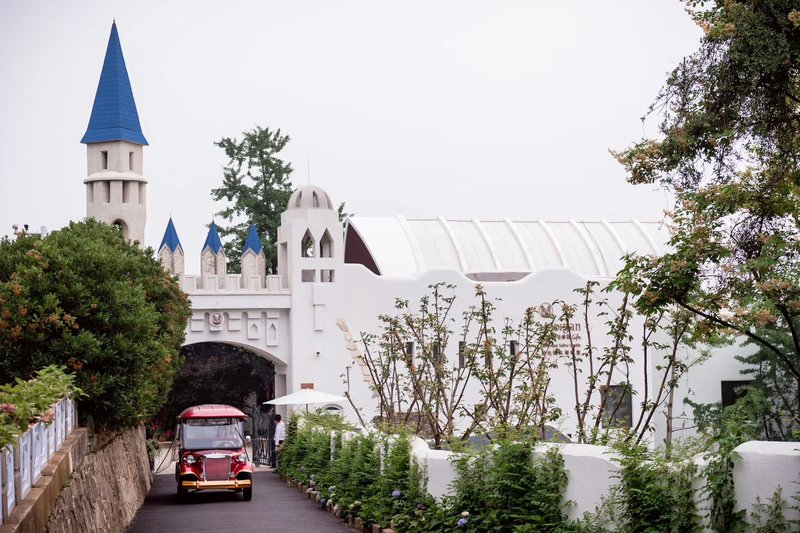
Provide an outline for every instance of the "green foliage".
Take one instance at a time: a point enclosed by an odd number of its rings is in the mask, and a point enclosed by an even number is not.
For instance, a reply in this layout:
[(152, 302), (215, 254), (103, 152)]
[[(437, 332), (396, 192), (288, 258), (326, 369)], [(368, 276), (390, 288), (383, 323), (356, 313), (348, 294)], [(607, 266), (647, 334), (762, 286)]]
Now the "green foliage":
[(705, 455), (707, 464), (703, 472), (706, 482), (704, 490), (710, 502), (708, 514), (711, 527), (718, 532), (746, 531), (745, 511), (735, 511), (736, 504), (733, 477), (734, 461), (736, 457), (735, 447), (754, 438), (756, 421), (751, 410), (742, 403), (738, 403), (724, 410), (720, 405), (712, 406), (695, 406), (695, 417), (698, 422), (698, 428), (708, 441), (709, 450)]
[[(742, 400), (749, 406), (759, 422), (757, 437), (761, 440), (800, 440), (800, 411), (797, 407), (800, 403), (800, 383), (781, 362), (774, 352), (750, 340), (746, 345), (756, 347), (756, 352), (736, 358), (748, 366), (741, 373), (753, 380), (744, 390), (736, 392), (745, 396)], [(793, 352), (791, 333), (782, 329), (760, 331), (758, 334), (785, 353)]]
[(787, 533), (791, 531), (795, 531), (800, 524), (800, 520), (788, 520), (785, 515), (785, 510), (788, 505), (782, 496), (780, 486), (765, 504), (758, 498), (751, 515), (751, 522), (750, 529), (755, 533)]
[(0, 381), (27, 380), (38, 369), (51, 364), (64, 365), (76, 375), (76, 385), (86, 393), (80, 414), (93, 417), (99, 429), (132, 426), (152, 415), (164, 402), (180, 362), (178, 352), (183, 342), (189, 310), (188, 298), (153, 257), (153, 252), (126, 242), (117, 229), (93, 220), (71, 224), (41, 240), (32, 236), (0, 241)]
[[(279, 459), (279, 471), (290, 478), (300, 481), (319, 494), (324, 507), (338, 507), (344, 517), (360, 516), (365, 523), (375, 523), (405, 532), (507, 531), (520, 532), (549, 531), (598, 532), (602, 531), (639, 532), (688, 532), (701, 530), (700, 510), (695, 507), (692, 483), (696, 475), (694, 463), (690, 459), (696, 453), (695, 447), (674, 445), (667, 450), (652, 450), (621, 437), (616, 445), (620, 466), (619, 482), (612, 494), (596, 512), (588, 514), (578, 521), (568, 522), (565, 511), (570, 503), (563, 500), (568, 479), (563, 460), (556, 447), (549, 447), (543, 452), (535, 447), (535, 441), (500, 439), (497, 445), (458, 454), (454, 458), (457, 477), (452, 486), (454, 495), (437, 502), (427, 494), (424, 472), (411, 459), (410, 439), (406, 436), (350, 435), (312, 424), (313, 417), (294, 417), (289, 421), (288, 435)], [(704, 415), (702, 430), (707, 433), (714, 448), (707, 454), (708, 465), (705, 471), (711, 508), (706, 510), (715, 531), (745, 531), (744, 512), (734, 513), (732, 470), (733, 449), (752, 431), (752, 421), (734, 416), (735, 412), (721, 412), (725, 423), (712, 434), (708, 422), (713, 418), (709, 412)], [(794, 527), (782, 514), (786, 504), (778, 494), (754, 510), (752, 524), (759, 531), (787, 531)], [(323, 425), (331, 423), (322, 416)]]
[[(476, 285), (476, 303), (463, 312), (461, 333), (455, 334), (455, 319), (451, 313), (455, 301), (454, 286), (436, 282), (413, 306), (408, 300), (396, 299), (394, 314), (379, 316), (382, 329), (378, 335), (362, 333), (364, 353), (361, 359), (370, 374), (371, 386), (378, 396), (380, 412), (378, 420), (386, 431), (408, 431), (432, 440), (435, 448), (456, 448), (475, 431), (528, 432), (543, 435), (545, 423), (559, 419), (561, 413), (549, 388), (550, 380), (549, 371), (557, 366), (560, 353), (552, 349), (556, 331), (554, 317), (541, 319), (533, 308), (527, 309), (517, 325), (506, 319), (501, 330), (497, 332), (493, 323), (494, 304), (480, 285)], [(465, 392), (472, 381), (481, 393), (481, 401), (475, 405), (466, 405)], [(467, 421), (463, 428), (458, 427), (462, 418)]]
[(55, 415), (53, 405), (58, 401), (66, 397), (77, 398), (83, 395), (81, 390), (74, 385), (75, 376), (65, 372), (63, 367), (51, 365), (36, 372), (32, 379), (25, 381), (17, 378), (13, 384), (7, 384), (0, 386), (0, 448), (13, 443), (16, 436), (26, 431), (30, 424), (40, 421), (50, 423)]
[(551, 448), (542, 456), (534, 454), (533, 443), (502, 441), (492, 452), (487, 448), (473, 454), (462, 455), (455, 463), (459, 478), (454, 482), (455, 496), (448, 506), (453, 512), (454, 519), (464, 511), (469, 512), (469, 529), (475, 531), (555, 531), (565, 527), (564, 498), (567, 482), (567, 476), (561, 457), (556, 448)]
[(696, 470), (693, 462), (686, 460), (666, 460), (659, 451), (652, 451), (643, 445), (622, 441), (616, 445), (620, 456), (620, 483), (617, 487), (615, 502), (619, 508), (619, 530), (633, 533), (656, 532), (685, 532), (701, 530), (700, 518), (694, 502), (694, 493), (692, 485)]
[[(797, 215), (800, 210), (800, 135), (800, 7), (795, 0), (752, 0), (717, 2), (687, 1), (692, 16), (705, 33), (699, 48), (673, 71), (650, 111), (662, 114), (659, 139), (644, 139), (615, 156), (628, 170), (630, 183), (658, 183), (675, 196), (670, 251), (659, 258), (630, 258), (624, 271), (639, 309), (647, 313), (673, 303), (693, 313), (698, 319), (693, 334), (702, 341), (729, 334), (744, 335), (770, 353), (750, 360), (765, 365), (763, 375), (793, 382), (792, 396), (796, 397), (800, 371), (800, 231)], [(798, 404), (795, 400), (783, 417), (798, 421)], [(781, 407), (782, 399), (770, 397), (775, 407)], [(781, 341), (780, 335), (788, 335), (789, 342)], [(769, 395), (776, 390), (762, 389)]]
[(285, 211), (292, 191), (289, 179), (293, 170), (290, 163), (286, 163), (278, 156), (290, 140), (289, 135), (281, 135), (281, 131), (257, 126), (251, 130), (245, 131), (241, 140), (225, 137), (214, 144), (223, 149), (228, 160), (224, 168), (222, 186), (211, 190), (212, 198), (216, 201), (225, 201), (228, 205), (217, 214), (230, 223), (227, 227), (218, 227), (222, 238), (231, 237), (223, 243), (230, 272), (239, 272), (242, 251), (250, 224), (254, 224), (262, 241), (265, 255), (269, 265), (274, 269), (277, 264), (277, 230), (280, 225), (280, 214)]

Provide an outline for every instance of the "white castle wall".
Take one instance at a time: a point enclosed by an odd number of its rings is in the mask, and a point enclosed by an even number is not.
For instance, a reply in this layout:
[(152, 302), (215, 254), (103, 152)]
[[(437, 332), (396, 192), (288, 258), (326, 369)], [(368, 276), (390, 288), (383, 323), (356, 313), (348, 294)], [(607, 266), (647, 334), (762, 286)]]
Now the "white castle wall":
[[(362, 265), (343, 265), (343, 298), (339, 303), (339, 313), (353, 338), (358, 340), (360, 332), (379, 333), (378, 315), (393, 313), (395, 298), (408, 299), (412, 305), (429, 292), (428, 285), (440, 282), (456, 285), (456, 303), (450, 315), (457, 319), (454, 328), (459, 333), (458, 320), (465, 309), (475, 303), (474, 292), (475, 283), (459, 273), (451, 271), (431, 271), (418, 278), (386, 278), (375, 276)], [(573, 292), (587, 281), (569, 270), (559, 269), (536, 273), (516, 282), (483, 284), (489, 296), (496, 300), (495, 320), (499, 331), (506, 316), (518, 323), (527, 307), (539, 305), (559, 299), (579, 306), (582, 296)], [(694, 398), (701, 401), (720, 401), (720, 379), (737, 379), (740, 366), (731, 355), (741, 352), (735, 346), (725, 350), (715, 350), (710, 364), (694, 367), (682, 381), (676, 399), (675, 414), (688, 409), (681, 404), (689, 386), (695, 393)], [(574, 411), (574, 387), (569, 369), (563, 366), (551, 372), (552, 381), (550, 387), (565, 415), (560, 429), (567, 435), (574, 433), (576, 422)], [(361, 372), (355, 369), (350, 371), (353, 393), (360, 405), (369, 406), (365, 411), (368, 419), (376, 415), (377, 404), (366, 381), (361, 378)], [(354, 363), (353, 351), (348, 349), (348, 340), (340, 330), (337, 337), (329, 341), (338, 358), (338, 369), (335, 365), (331, 373), (337, 375), (343, 372), (346, 365)], [(633, 356), (639, 364), (632, 367), (630, 379), (634, 389), (640, 394), (633, 399), (634, 418), (638, 417), (638, 405), (645, 387), (641, 353), (634, 341)], [(600, 350), (607, 345), (605, 318), (597, 317), (590, 323), (590, 331), (595, 349)], [(653, 439), (657, 442), (664, 438), (666, 425), (664, 415), (658, 412), (652, 422), (656, 429)], [(452, 361), (457, 359), (457, 342), (453, 341), (444, 354)], [(642, 318), (634, 317), (630, 331), (634, 333), (641, 330)], [(619, 304), (620, 296), (614, 293), (605, 295), (612, 306)], [(587, 335), (582, 324), (578, 340), (585, 350)], [(651, 374), (649, 379), (650, 399), (655, 394), (658, 383), (654, 383)], [(478, 391), (473, 387), (467, 401), (474, 402), (478, 399)], [(693, 424), (685, 420), (676, 420), (676, 427)], [(619, 375), (612, 382), (624, 381), (624, 376)], [(651, 360), (651, 373), (657, 361)], [(700, 352), (685, 355), (696, 357)], [(583, 395), (583, 384), (579, 391)]]
[[(798, 443), (784, 442), (750, 441), (736, 448), (734, 479), (736, 509), (747, 510), (749, 523), (753, 523), (752, 513), (759, 502), (766, 503), (780, 486), (785, 503), (784, 516), (789, 520), (797, 520), (800, 516), (796, 507), (792, 507), (800, 493), (800, 485), (797, 481), (800, 473), (800, 447)], [(568, 477), (568, 483), (564, 497), (565, 502), (572, 502), (567, 511), (569, 519), (579, 519), (584, 513), (594, 511), (604, 497), (609, 496), (612, 489), (618, 482), (619, 464), (613, 460), (615, 452), (609, 447), (574, 444), (542, 445), (536, 453), (544, 453), (550, 446), (556, 446), (563, 458)], [(412, 459), (425, 468), (427, 475), (427, 491), (438, 499), (453, 492), (451, 485), (457, 476), (452, 463), (453, 453), (441, 450), (431, 450), (422, 439), (416, 438), (412, 444)], [(706, 499), (703, 493), (704, 481), (698, 477), (696, 487), (696, 501), (705, 503)], [(703, 464), (702, 458), (698, 456), (694, 462)], [(700, 515), (708, 511), (699, 505)]]

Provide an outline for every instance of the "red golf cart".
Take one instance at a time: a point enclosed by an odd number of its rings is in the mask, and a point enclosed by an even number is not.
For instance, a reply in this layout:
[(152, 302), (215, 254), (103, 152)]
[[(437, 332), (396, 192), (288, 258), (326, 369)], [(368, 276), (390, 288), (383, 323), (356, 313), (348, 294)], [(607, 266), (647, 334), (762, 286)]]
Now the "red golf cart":
[(206, 404), (187, 408), (179, 415), (177, 432), (178, 452), (175, 474), (178, 498), (185, 498), (188, 493), (203, 490), (233, 490), (242, 494), (243, 500), (248, 501), (252, 500), (252, 464), (245, 448), (244, 423), (247, 416), (241, 411), (228, 405)]

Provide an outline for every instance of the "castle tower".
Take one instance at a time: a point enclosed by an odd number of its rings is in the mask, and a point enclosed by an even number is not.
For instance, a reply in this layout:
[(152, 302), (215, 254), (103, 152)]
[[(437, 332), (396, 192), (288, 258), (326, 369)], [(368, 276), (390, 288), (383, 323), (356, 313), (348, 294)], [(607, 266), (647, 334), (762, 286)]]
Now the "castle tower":
[(255, 224), (251, 224), (246, 242), (243, 249), (241, 260), (242, 287), (252, 290), (263, 288), (265, 286), (266, 268), (266, 260), (261, 240), (260, 239)]
[(169, 221), (157, 253), (158, 258), (165, 270), (174, 275), (180, 276), (184, 276), (184, 252), (176, 231), (174, 225), (172, 218), (170, 217)]
[(278, 231), (278, 271), (285, 288), (289, 289), (292, 298), (290, 342), (292, 363), (287, 370), (287, 390), (298, 390), (303, 383), (311, 383), (323, 390), (332, 390), (336, 385), (335, 372), (330, 365), (343, 355), (338, 347), (331, 344), (330, 339), (339, 331), (337, 321), (343, 318), (344, 286), (341, 279), (344, 265), (343, 227), (333, 203), (325, 190), (313, 185), (305, 185), (296, 190), (290, 198), (286, 209), (281, 215), (281, 225)]
[(293, 289), (307, 283), (334, 283), (336, 273), (343, 261), (343, 234), (342, 225), (335, 208), (327, 193), (319, 187), (312, 185), (305, 185), (296, 190), (289, 199), (286, 210), (281, 215), (281, 225), (278, 231), (278, 274), (282, 276), (284, 284)]
[(212, 221), (204, 244), (201, 253), (201, 275), (203, 282), (202, 286), (208, 289), (212, 286), (223, 287), (225, 282), (225, 277), (227, 273), (227, 260), (218, 232), (216, 224)]
[(84, 181), (87, 192), (87, 216), (119, 226), (128, 241), (138, 241), (143, 247), (146, 218), (146, 179), (142, 176), (143, 156), (143, 146), (148, 144), (142, 133), (115, 22), (113, 24), (87, 130), (81, 141), (87, 145), (87, 177)]

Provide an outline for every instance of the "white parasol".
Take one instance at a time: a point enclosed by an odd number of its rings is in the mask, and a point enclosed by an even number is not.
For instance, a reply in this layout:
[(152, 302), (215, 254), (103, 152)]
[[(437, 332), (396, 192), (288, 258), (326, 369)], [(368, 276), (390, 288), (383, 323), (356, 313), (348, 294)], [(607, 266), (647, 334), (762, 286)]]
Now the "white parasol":
[(264, 402), (264, 404), (279, 405), (302, 405), (344, 402), (348, 399), (346, 397), (323, 392), (312, 389), (302, 389), (296, 392), (277, 398)]

